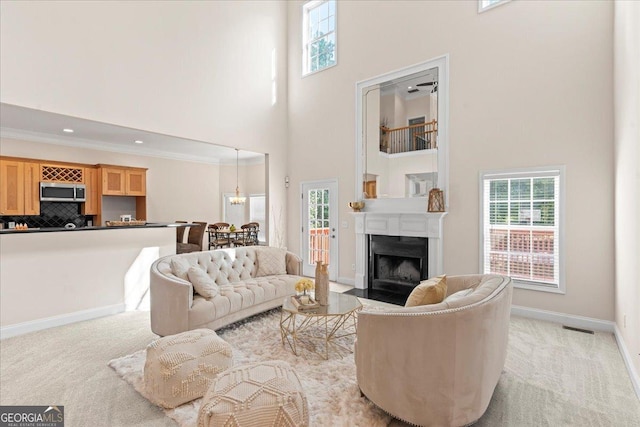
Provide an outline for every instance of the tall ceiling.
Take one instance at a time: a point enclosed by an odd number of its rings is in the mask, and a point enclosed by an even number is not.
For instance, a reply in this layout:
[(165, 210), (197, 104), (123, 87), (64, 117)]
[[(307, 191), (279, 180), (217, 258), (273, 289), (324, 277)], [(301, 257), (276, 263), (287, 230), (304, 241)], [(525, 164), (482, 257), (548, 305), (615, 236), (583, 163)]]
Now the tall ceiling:
[[(0, 137), (26, 140), (38, 142), (139, 155), (216, 164), (236, 164), (236, 149), (204, 142), (129, 128), (38, 110), (2, 103), (0, 103)], [(237, 153), (241, 163), (259, 163), (264, 161), (264, 154), (241, 150)], [(67, 133), (62, 129), (72, 129), (74, 133)]]

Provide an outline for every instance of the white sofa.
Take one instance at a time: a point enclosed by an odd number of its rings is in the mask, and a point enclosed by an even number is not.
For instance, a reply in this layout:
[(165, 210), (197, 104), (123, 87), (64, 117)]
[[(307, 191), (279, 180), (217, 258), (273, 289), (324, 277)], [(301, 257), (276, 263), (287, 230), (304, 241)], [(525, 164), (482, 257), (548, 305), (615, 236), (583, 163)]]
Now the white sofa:
[[(281, 306), (284, 298), (295, 294), (295, 284), (300, 278), (302, 260), (298, 256), (283, 249), (271, 247), (251, 246), (242, 248), (222, 249), (165, 256), (155, 261), (151, 266), (150, 279), (151, 330), (161, 337), (199, 328), (217, 329), (258, 313)], [(213, 291), (205, 297), (196, 292), (192, 283), (193, 277), (206, 272), (205, 280), (211, 283)], [(193, 267), (202, 270), (197, 272)]]

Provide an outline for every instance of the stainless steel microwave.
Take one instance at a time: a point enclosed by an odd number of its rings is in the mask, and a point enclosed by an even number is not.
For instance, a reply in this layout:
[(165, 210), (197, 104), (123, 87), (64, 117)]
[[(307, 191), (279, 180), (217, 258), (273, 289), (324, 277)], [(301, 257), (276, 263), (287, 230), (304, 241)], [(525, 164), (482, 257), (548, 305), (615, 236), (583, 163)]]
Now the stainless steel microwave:
[(86, 186), (82, 184), (52, 183), (46, 182), (40, 182), (40, 201), (67, 202), (82, 202), (86, 201)]

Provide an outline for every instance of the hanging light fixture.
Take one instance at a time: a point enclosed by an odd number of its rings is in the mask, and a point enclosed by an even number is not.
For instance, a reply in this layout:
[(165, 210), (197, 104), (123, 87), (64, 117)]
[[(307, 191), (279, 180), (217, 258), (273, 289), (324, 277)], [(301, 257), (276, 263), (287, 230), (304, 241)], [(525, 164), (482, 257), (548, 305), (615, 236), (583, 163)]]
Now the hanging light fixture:
[(235, 196), (230, 198), (230, 203), (233, 205), (241, 205), (245, 203), (246, 199), (245, 197), (241, 197), (240, 195), (238, 183), (239, 182), (238, 178), (239, 162), (238, 157), (239, 149), (236, 148), (236, 183)]

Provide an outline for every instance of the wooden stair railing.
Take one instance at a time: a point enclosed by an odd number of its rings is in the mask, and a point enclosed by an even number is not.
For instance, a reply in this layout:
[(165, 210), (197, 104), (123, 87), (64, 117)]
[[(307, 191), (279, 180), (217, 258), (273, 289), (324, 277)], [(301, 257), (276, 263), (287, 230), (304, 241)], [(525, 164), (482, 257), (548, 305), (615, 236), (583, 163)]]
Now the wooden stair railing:
[(396, 128), (388, 128), (384, 126), (380, 126), (381, 133), (380, 144), (380, 151), (390, 154), (402, 153), (406, 152), (437, 148), (436, 135), (437, 137), (437, 122), (435, 119), (429, 122)]

